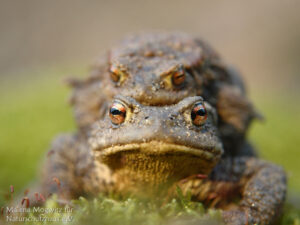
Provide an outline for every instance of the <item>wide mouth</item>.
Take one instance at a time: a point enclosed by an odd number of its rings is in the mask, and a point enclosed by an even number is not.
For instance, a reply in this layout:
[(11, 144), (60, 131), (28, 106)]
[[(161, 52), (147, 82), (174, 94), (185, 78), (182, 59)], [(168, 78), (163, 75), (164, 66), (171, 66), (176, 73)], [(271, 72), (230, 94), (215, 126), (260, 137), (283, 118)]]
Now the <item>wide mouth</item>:
[(137, 151), (149, 155), (188, 155), (201, 158), (209, 161), (213, 161), (218, 160), (222, 153), (221, 146), (211, 147), (201, 147), (197, 148), (178, 144), (170, 143), (159, 141), (152, 141), (145, 143), (135, 143), (116, 145), (110, 147), (102, 148), (101, 151), (96, 151), (95, 154), (96, 157), (104, 158), (108, 158), (122, 152), (135, 152)]

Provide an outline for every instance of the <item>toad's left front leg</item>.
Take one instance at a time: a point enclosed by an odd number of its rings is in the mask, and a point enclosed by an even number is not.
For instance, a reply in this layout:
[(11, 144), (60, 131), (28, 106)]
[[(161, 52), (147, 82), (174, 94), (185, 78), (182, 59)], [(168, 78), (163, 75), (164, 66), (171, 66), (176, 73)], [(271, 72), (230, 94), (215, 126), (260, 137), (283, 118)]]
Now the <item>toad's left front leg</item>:
[(240, 177), (241, 191), (242, 198), (237, 209), (225, 211), (223, 215), (226, 224), (272, 224), (279, 215), (284, 202), (286, 191), (286, 175), (282, 168), (262, 160), (251, 158), (242, 158), (233, 160), (232, 170), (234, 174), (243, 164), (242, 169), (243, 173)]

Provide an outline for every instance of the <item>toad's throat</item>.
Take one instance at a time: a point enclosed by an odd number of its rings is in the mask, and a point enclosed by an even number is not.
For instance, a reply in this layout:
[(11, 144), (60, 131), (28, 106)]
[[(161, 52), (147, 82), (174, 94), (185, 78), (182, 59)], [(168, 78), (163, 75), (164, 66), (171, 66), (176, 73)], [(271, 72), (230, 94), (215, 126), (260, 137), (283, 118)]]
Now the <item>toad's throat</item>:
[(146, 143), (132, 143), (128, 144), (116, 145), (109, 147), (104, 148), (99, 151), (95, 151), (95, 156), (105, 159), (118, 154), (123, 153), (139, 152), (141, 154), (150, 155), (159, 157), (165, 155), (189, 155), (189, 157), (198, 157), (204, 160), (211, 161), (215, 161), (219, 159), (222, 153), (221, 146), (212, 147), (212, 146), (203, 147), (199, 147), (199, 148), (182, 145), (157, 141), (151, 141)]
[(136, 189), (145, 190), (152, 189), (154, 187), (167, 187), (175, 181), (175, 182), (194, 174), (209, 174), (220, 158), (222, 150), (222, 147), (196, 148), (172, 143), (172, 144), (160, 141), (153, 141), (145, 143), (135, 143), (118, 145), (111, 147), (107, 147), (98, 151), (94, 151), (96, 158), (109, 167), (112, 171), (116, 180), (122, 185), (117, 187), (117, 188), (132, 192), (136, 192)]

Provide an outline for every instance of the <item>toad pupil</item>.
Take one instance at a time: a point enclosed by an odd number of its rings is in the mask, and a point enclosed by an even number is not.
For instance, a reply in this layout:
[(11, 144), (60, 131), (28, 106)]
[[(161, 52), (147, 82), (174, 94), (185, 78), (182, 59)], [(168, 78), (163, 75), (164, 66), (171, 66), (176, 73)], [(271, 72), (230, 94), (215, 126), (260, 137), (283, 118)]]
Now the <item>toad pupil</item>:
[(110, 112), (112, 115), (120, 115), (123, 113), (117, 109), (113, 108), (112, 108)]
[(203, 104), (201, 103), (196, 103), (191, 113), (191, 118), (194, 124), (198, 126), (203, 124), (206, 121), (207, 117), (207, 112)]

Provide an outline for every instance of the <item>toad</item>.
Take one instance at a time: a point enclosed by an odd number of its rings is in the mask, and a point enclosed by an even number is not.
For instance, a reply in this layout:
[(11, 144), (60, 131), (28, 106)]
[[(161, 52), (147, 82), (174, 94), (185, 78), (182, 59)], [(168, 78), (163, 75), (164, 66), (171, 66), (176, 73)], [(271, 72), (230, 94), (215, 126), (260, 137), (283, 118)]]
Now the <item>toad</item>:
[(201, 95), (216, 109), (219, 117), (218, 127), (226, 153), (230, 155), (254, 155), (254, 151), (245, 140), (246, 131), (252, 120), (258, 115), (250, 102), (246, 97), (244, 85), (241, 77), (236, 70), (226, 64), (215, 51), (208, 44), (201, 40), (184, 33), (152, 32), (154, 33), (141, 33), (129, 36), (112, 49), (96, 64), (89, 77), (84, 80), (70, 79), (69, 82), (74, 89), (71, 102), (74, 108), (75, 118), (81, 130), (90, 131), (89, 126), (95, 121), (103, 117), (110, 101), (118, 94), (132, 97), (142, 104), (156, 106), (171, 105), (178, 102), (188, 96)]
[[(68, 200), (83, 195), (96, 195), (101, 192), (132, 193), (139, 195), (149, 194), (151, 196), (172, 191), (174, 185), (178, 186), (185, 192), (190, 192), (194, 200), (203, 202), (208, 207), (215, 207), (223, 209), (223, 217), (226, 224), (271, 224), (278, 216), (284, 200), (286, 191), (286, 179), (284, 171), (279, 167), (268, 162), (252, 157), (221, 157), (223, 153), (223, 148), (217, 128), (217, 115), (214, 109), (199, 96), (185, 98), (177, 103), (166, 106), (146, 106), (127, 96), (117, 96), (109, 108), (103, 120), (99, 120), (93, 124), (89, 139), (83, 138), (79, 135), (63, 135), (56, 139), (48, 155), (40, 190), (46, 196), (50, 193), (57, 193), (60, 198)], [(51, 182), (54, 178), (60, 181), (59, 185)]]

